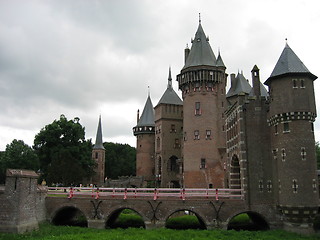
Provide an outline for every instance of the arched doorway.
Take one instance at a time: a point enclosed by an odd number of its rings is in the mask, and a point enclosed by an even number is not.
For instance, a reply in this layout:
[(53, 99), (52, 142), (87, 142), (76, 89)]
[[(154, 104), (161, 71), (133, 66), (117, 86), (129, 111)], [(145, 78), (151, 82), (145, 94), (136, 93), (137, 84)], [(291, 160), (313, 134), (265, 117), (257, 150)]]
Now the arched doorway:
[(81, 211), (77, 208), (73, 207), (69, 206), (71, 207), (64, 207), (57, 211), (57, 212), (54, 217), (53, 217), (51, 222), (55, 225), (74, 226), (87, 227), (88, 225), (87, 220), (85, 216), (82, 211)]
[(263, 216), (255, 212), (245, 212), (238, 214), (230, 219), (227, 229), (230, 230), (235, 230), (240, 231), (238, 230), (258, 231), (268, 230), (270, 229), (269, 225)]
[(229, 187), (232, 189), (241, 189), (241, 185), (240, 170), (240, 166), (238, 157), (235, 155), (234, 155), (231, 160), (230, 168)]
[(166, 222), (165, 227), (171, 229), (207, 229), (205, 224), (203, 220), (194, 212), (189, 210), (180, 210), (173, 213), (167, 218)]
[(139, 213), (132, 209), (126, 208), (120, 208), (122, 209), (118, 209), (111, 214), (106, 223), (106, 228), (145, 228), (145, 224), (143, 219), (141, 215)]

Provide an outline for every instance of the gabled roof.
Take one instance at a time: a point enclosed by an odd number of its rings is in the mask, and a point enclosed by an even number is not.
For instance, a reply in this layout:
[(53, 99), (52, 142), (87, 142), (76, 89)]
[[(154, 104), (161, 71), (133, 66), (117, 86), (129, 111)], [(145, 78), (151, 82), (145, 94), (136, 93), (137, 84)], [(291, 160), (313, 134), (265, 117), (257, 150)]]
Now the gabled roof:
[(286, 42), (285, 47), (281, 54), (279, 59), (275, 66), (270, 76), (264, 84), (268, 84), (269, 80), (289, 74), (308, 74), (313, 80), (317, 78), (316, 76), (311, 73), (299, 58), (289, 46)]
[(105, 149), (103, 145), (102, 134), (101, 120), (101, 116), (99, 116), (99, 119), (97, 131), (95, 144), (93, 148), (94, 149)]
[(183, 103), (179, 96), (177, 94), (174, 90), (172, 86), (171, 69), (172, 68), (169, 68), (169, 72), (168, 83), (166, 91), (164, 93), (158, 103), (157, 106), (161, 104), (168, 104), (179, 105), (183, 105)]
[(149, 95), (148, 97), (144, 107), (143, 111), (139, 120), (136, 126), (154, 126), (155, 124), (154, 115), (154, 111), (153, 106)]
[(199, 21), (199, 25), (193, 41), (192, 39), (192, 44), (189, 55), (188, 56), (186, 60), (186, 62), (183, 68), (184, 69), (188, 68), (188, 67), (205, 65), (208, 66), (216, 66), (216, 58), (213, 52), (209, 43), (209, 39), (206, 36), (204, 32), (200, 22)]
[(235, 81), (234, 86), (231, 86), (226, 96), (227, 97), (229, 97), (241, 94), (241, 93), (248, 94), (250, 93), (252, 88), (248, 81), (247, 80), (244, 76), (243, 73), (238, 73), (235, 79)]

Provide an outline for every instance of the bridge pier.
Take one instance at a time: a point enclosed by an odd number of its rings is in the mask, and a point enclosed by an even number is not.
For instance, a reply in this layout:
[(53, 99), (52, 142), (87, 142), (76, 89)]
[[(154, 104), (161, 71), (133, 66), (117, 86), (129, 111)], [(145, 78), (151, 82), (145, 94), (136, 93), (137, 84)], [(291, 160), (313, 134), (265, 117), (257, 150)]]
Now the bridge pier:
[(103, 219), (89, 219), (87, 220), (88, 224), (88, 228), (101, 229), (105, 229), (106, 221)]
[(165, 221), (156, 221), (154, 222), (150, 221), (146, 221), (145, 224), (146, 229), (151, 229), (164, 228), (165, 226)]

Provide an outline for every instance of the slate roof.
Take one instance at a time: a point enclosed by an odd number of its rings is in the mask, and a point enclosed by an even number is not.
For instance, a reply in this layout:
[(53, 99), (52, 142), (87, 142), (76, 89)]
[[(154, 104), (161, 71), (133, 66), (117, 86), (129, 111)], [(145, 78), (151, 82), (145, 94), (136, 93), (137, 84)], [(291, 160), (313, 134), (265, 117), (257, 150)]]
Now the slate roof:
[(171, 68), (169, 68), (169, 73), (167, 89), (165, 91), (158, 103), (157, 106), (160, 104), (168, 104), (179, 105), (183, 105), (183, 103), (179, 96), (177, 94), (174, 90), (172, 86)]
[(216, 66), (216, 58), (213, 52), (209, 43), (209, 39), (206, 36), (204, 32), (200, 22), (199, 21), (199, 25), (193, 41), (192, 40), (192, 45), (190, 51), (190, 52), (186, 60), (186, 62), (183, 68), (184, 69), (188, 68), (188, 67), (205, 65), (208, 66)]
[(231, 86), (226, 96), (227, 97), (229, 97), (237, 95), (241, 93), (249, 94), (250, 93), (252, 88), (248, 81), (247, 80), (244, 76), (243, 73), (238, 73), (236, 77), (235, 86)]
[(220, 52), (219, 52), (216, 62), (216, 66), (219, 67), (225, 67), (225, 65), (220, 54)]
[(316, 76), (311, 73), (299, 58), (289, 46), (286, 42), (285, 47), (280, 56), (270, 76), (264, 84), (268, 84), (270, 79), (271, 79), (285, 75), (294, 73), (297, 74), (308, 74), (313, 80), (317, 78)]
[(105, 149), (103, 145), (102, 134), (101, 120), (101, 116), (99, 116), (99, 119), (97, 131), (95, 144), (93, 148), (94, 149)]
[(149, 95), (148, 97), (144, 107), (143, 111), (139, 120), (136, 126), (154, 126), (155, 124), (154, 115), (154, 111), (153, 106)]
[[(260, 82), (260, 95), (264, 97), (269, 97), (269, 94), (265, 86), (265, 85)], [(252, 88), (250, 93), (249, 96), (254, 96), (254, 89)]]

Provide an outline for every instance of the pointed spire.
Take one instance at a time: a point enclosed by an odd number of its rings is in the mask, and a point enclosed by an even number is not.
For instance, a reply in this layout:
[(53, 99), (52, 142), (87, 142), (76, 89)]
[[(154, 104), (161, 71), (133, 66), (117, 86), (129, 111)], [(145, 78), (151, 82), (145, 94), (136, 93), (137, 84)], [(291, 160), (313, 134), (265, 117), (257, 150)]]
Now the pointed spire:
[(103, 145), (102, 134), (101, 120), (101, 116), (100, 114), (99, 119), (97, 131), (95, 144), (93, 148), (94, 149), (105, 149)]
[(219, 50), (217, 60), (216, 62), (216, 66), (221, 67), (222, 67), (226, 68), (221, 56), (220, 52), (220, 48)]
[(185, 69), (189, 67), (206, 65), (207, 66), (215, 66), (216, 64), (216, 58), (213, 52), (209, 43), (209, 39), (206, 36), (203, 30), (201, 23), (201, 19), (199, 19), (199, 25), (193, 41), (192, 40), (192, 45), (190, 51), (187, 55), (183, 69)]
[(266, 84), (268, 85), (269, 81), (270, 80), (274, 78), (280, 77), (284, 75), (291, 74), (304, 74), (309, 75), (311, 79), (315, 80), (317, 77), (311, 73), (299, 58), (289, 46), (287, 42), (287, 40), (285, 46), (270, 76), (265, 83)]
[(168, 83), (167, 87), (168, 89), (172, 89), (172, 82), (171, 71), (171, 67), (170, 65), (169, 70)]
[(137, 126), (154, 126), (155, 123), (154, 118), (154, 112), (153, 105), (149, 94), (148, 97), (144, 107), (143, 111), (139, 120), (137, 124)]
[(170, 66), (169, 69), (168, 83), (166, 91), (164, 93), (156, 106), (156, 107), (160, 104), (168, 104), (179, 105), (183, 105), (182, 101), (175, 91), (174, 90), (172, 86), (171, 68)]

